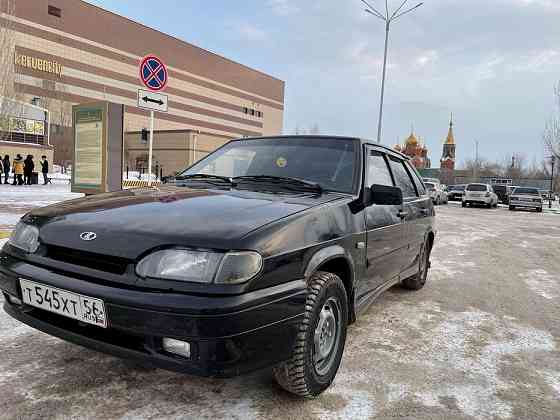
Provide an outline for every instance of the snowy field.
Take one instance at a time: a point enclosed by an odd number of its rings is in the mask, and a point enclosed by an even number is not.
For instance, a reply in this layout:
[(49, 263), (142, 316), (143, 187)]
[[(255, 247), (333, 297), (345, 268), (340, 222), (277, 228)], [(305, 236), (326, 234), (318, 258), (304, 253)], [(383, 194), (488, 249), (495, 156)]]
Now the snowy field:
[(1, 184), (0, 187), (0, 246), (6, 241), (6, 237), (21, 217), (33, 208), (41, 207), (82, 196), (82, 194), (70, 193), (70, 186), (66, 180), (55, 180), (54, 184), (44, 185), (29, 185), (16, 186)]
[[(509, 212), (507, 208), (489, 209), (451, 205), (437, 207), (438, 234), (427, 285), (422, 291), (412, 293), (396, 287), (388, 291), (349, 330), (343, 362), (332, 388), (315, 400), (298, 400), (279, 389), (268, 370), (229, 380), (199, 378), (137, 366), (126, 361), (73, 345), (26, 327), (0, 311), (0, 418), (177, 419), (367, 419), (496, 419), (559, 420), (560, 413), (560, 216), (551, 213)], [(9, 229), (21, 215), (33, 207), (76, 197), (64, 186), (7, 187), (0, 187), (0, 224)]]

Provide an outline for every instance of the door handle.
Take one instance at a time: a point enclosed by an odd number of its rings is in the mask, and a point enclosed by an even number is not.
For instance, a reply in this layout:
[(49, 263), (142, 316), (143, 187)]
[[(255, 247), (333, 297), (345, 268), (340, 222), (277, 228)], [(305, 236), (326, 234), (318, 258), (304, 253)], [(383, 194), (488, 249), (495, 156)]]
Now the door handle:
[(398, 213), (398, 217), (402, 219), (406, 218), (409, 214), (407, 211), (399, 211)]

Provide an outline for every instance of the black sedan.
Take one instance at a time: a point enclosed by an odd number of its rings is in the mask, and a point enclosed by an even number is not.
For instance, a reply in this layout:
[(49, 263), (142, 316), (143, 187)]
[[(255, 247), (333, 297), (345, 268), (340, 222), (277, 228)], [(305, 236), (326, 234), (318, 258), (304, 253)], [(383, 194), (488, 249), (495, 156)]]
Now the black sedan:
[(175, 185), (117, 192), (83, 198), (35, 210), (24, 216), (0, 254), (0, 289), (6, 298), (4, 308), (11, 316), (39, 330), (94, 349), (166, 369), (207, 376), (231, 376), (273, 365), (276, 378), (285, 389), (304, 397), (317, 396), (329, 386), (337, 373), (344, 348), (347, 326), (385, 290), (398, 283), (415, 291), (425, 286), (435, 234), (433, 205), (419, 176), (405, 156), (371, 142), (350, 138), (296, 136), (236, 140), (227, 144), (176, 177)]

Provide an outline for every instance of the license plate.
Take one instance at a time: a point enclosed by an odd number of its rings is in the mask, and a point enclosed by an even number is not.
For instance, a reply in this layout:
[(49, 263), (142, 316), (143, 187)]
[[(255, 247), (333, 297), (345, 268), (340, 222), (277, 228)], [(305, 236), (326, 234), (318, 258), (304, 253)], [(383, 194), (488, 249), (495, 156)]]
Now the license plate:
[(105, 328), (107, 327), (106, 313), (104, 303), (102, 300), (48, 286), (23, 279), (20, 279), (23, 301), (32, 306), (51, 312), (87, 323)]

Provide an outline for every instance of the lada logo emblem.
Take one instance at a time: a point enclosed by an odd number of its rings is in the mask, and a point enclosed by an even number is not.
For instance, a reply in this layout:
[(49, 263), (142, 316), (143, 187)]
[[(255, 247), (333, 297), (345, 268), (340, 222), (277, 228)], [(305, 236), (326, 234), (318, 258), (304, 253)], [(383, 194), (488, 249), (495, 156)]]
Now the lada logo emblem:
[(97, 234), (93, 232), (84, 232), (80, 234), (80, 238), (85, 241), (91, 241), (96, 239), (97, 238)]

